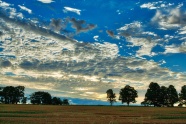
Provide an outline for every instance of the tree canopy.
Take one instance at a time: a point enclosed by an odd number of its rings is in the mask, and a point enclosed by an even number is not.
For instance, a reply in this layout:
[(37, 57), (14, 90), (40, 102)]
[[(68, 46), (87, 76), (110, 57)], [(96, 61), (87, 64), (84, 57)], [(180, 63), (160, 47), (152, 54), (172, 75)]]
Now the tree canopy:
[(134, 103), (137, 101), (134, 99), (138, 97), (137, 92), (134, 88), (135, 87), (132, 87), (128, 85), (125, 86), (125, 87), (121, 89), (119, 95), (120, 93), (119, 100), (121, 100), (122, 103), (127, 103), (128, 107), (130, 103), (130, 102)]
[(147, 88), (147, 93), (146, 91), (144, 102), (143, 100), (142, 104), (147, 105), (154, 105), (154, 107), (157, 106), (166, 106), (170, 107), (169, 106), (173, 107), (176, 102), (178, 102), (179, 98), (178, 100), (178, 94), (176, 90), (173, 85), (169, 85), (169, 87), (168, 88), (164, 86), (162, 86), (160, 87), (158, 83), (151, 82), (148, 89)]
[(11, 86), (7, 86), (3, 88), (1, 88), (0, 94), (1, 98), (1, 102), (7, 104), (17, 104), (19, 101), (20, 103), (20, 101), (24, 96), (24, 91), (25, 87), (23, 86), (19, 86), (15, 87)]
[(106, 92), (107, 94), (107, 98), (111, 105), (111, 107), (113, 103), (116, 102), (116, 98), (115, 100), (116, 97), (115, 92), (114, 94), (112, 89), (108, 89)]
[(180, 100), (180, 104), (183, 104), (181, 105), (186, 104), (186, 85), (184, 85), (183, 87), (182, 85), (181, 92), (179, 95)]
[(146, 102), (151, 105), (158, 106), (159, 106), (159, 102), (158, 102), (160, 90), (160, 87), (158, 83), (151, 82), (148, 89), (147, 90), (147, 91), (145, 95), (145, 102)]
[(33, 104), (51, 104), (52, 99), (51, 95), (47, 92), (41, 91), (37, 91), (39, 92), (35, 92), (30, 95), (30, 102)]

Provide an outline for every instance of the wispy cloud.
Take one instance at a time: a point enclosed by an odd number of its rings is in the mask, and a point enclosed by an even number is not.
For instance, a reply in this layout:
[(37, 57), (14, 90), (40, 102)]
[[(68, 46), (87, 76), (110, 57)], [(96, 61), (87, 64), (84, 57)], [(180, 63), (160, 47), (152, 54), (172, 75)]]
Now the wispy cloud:
[(36, 0), (43, 3), (51, 3), (55, 1), (52, 0)]
[(21, 9), (28, 12), (30, 14), (32, 14), (32, 10), (27, 8), (27, 7), (19, 5), (18, 5), (20, 8)]
[(82, 11), (79, 9), (68, 7), (64, 7), (63, 13), (64, 11), (65, 13), (68, 12), (73, 12), (79, 15), (82, 14), (80, 12)]

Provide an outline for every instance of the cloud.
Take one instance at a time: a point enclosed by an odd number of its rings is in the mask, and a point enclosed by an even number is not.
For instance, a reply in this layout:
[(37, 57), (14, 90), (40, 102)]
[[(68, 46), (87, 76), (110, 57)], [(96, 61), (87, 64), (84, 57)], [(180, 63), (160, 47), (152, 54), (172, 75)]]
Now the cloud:
[(57, 31), (58, 31), (62, 30), (60, 29), (63, 28), (62, 23), (62, 19), (51, 19), (50, 26), (51, 28)]
[(78, 33), (81, 32), (86, 32), (95, 28), (96, 28), (96, 25), (92, 24), (86, 24), (86, 21), (84, 20), (76, 20), (75, 18), (72, 18), (68, 20), (72, 23), (72, 27), (75, 28)]
[(81, 12), (80, 14), (81, 10), (69, 7), (64, 7), (63, 13), (64, 11), (65, 13), (68, 12), (73, 12), (79, 15), (81, 14)]
[(157, 34), (156, 34), (153, 32), (148, 31), (144, 31), (144, 30), (143, 26), (141, 22), (136, 22), (138, 21), (131, 23), (130, 24), (126, 24), (126, 25), (118, 29), (117, 28), (118, 34), (118, 35), (123, 37), (127, 40), (125, 41), (132, 43), (132, 46), (136, 46), (140, 47), (139, 50), (136, 51), (136, 56), (138, 57), (146, 55), (148, 56), (152, 56), (156, 55), (156, 54), (152, 52), (152, 48), (156, 46), (158, 43), (160, 39)]
[(106, 30), (106, 33), (111, 37), (116, 39), (120, 39), (119, 36), (115, 35), (113, 31), (109, 30)]
[(0, 67), (3, 67), (1, 68), (5, 67), (9, 67), (13, 64), (8, 60), (0, 60)]
[[(174, 5), (174, 3), (168, 3), (164, 1), (159, 1), (157, 2), (151, 2), (145, 3), (140, 6), (141, 8), (154, 9), (167, 8)], [(179, 4), (179, 6), (180, 6), (180, 5)]]
[(20, 8), (21, 9), (28, 12), (30, 14), (32, 14), (32, 10), (27, 8), (27, 7), (19, 5), (18, 5)]
[[(86, 43), (74, 40), (54, 32), (49, 29), (28, 23), (28, 25), (20, 21), (16, 21), (3, 16), (1, 16), (0, 23), (2, 28), (2, 32), (5, 32), (0, 38), (3, 49), (1, 53), (6, 61), (2, 64), (1, 60), (1, 70), (0, 74), (1, 80), (1, 85), (22, 85), (28, 88), (36, 90), (45, 90), (59, 95), (60, 96), (67, 96), (75, 98), (87, 98), (87, 96), (92, 99), (106, 100), (106, 96), (105, 91), (112, 87), (117, 94), (123, 86), (128, 84), (135, 87), (137, 90), (145, 92), (150, 82), (154, 81), (167, 86), (171, 83), (178, 88), (183, 85), (186, 78), (185, 74), (172, 72), (169, 69), (160, 67), (159, 63), (138, 58), (130, 57), (120, 57), (118, 45), (114, 43), (105, 42), (101, 43), (93, 42), (95, 43)], [(118, 34), (114, 34), (120, 37), (123, 37), (134, 46), (138, 46), (137, 55), (140, 56), (146, 55), (150, 56), (153, 54), (151, 51), (153, 47), (157, 45), (159, 39), (156, 39), (157, 35), (151, 31), (145, 31), (141, 22), (134, 22), (124, 26), (117, 30)], [(92, 29), (90, 24), (87, 24), (85, 20), (78, 20), (73, 18), (69, 20), (77, 31), (77, 32), (88, 31)], [(54, 29), (60, 30), (61, 23), (60, 19), (54, 19), (51, 23)], [(99, 41), (97, 34), (94, 38)], [(144, 94), (140, 94), (140, 98), (144, 97)], [(151, 36), (151, 38), (147, 38), (143, 36)], [(186, 44), (182, 44), (183, 50)], [(10, 76), (6, 74), (14, 74), (14, 76)], [(91, 26), (95, 28), (95, 25)]]
[(55, 1), (52, 0), (36, 0), (43, 3), (51, 3)]
[(142, 32), (142, 23), (137, 21), (133, 22), (129, 24), (125, 24), (125, 26), (121, 27), (118, 29), (117, 30), (119, 34), (120, 35), (125, 37), (136, 36), (140, 36)]
[(181, 26), (186, 24), (185, 17), (185, 15), (186, 17), (185, 12), (181, 11), (180, 8), (176, 8), (172, 9), (158, 10), (157, 9), (155, 16), (151, 19), (152, 23), (154, 23), (158, 24), (158, 26), (166, 30), (169, 29), (176, 28), (180, 28)]
[(10, 6), (11, 4), (1, 1), (0, 2), (0, 7), (1, 7), (5, 8)]

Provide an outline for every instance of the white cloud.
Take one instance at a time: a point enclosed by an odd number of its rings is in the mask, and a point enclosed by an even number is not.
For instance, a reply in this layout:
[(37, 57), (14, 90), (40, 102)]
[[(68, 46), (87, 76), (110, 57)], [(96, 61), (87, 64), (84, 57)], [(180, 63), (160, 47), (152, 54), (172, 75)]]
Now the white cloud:
[(64, 7), (64, 10), (62, 11), (67, 12), (73, 12), (79, 15), (82, 14), (80, 12), (82, 11), (79, 9), (68, 7)]
[(9, 7), (11, 4), (1, 1), (0, 2), (0, 7)]
[(164, 54), (171, 53), (180, 53), (180, 51), (179, 47), (178, 47), (174, 45), (168, 45), (170, 46), (165, 46), (165, 50)]
[(97, 35), (96, 35), (92, 38), (96, 41), (98, 41), (99, 36)]
[(186, 24), (185, 17), (186, 14), (182, 11), (181, 12), (180, 8), (175, 8), (173, 9), (157, 10), (156, 13), (152, 19), (151, 18), (152, 23), (157, 23), (160, 28), (166, 30), (166, 29), (170, 29), (174, 28), (177, 29), (181, 27), (181, 26)]
[(27, 8), (27, 7), (19, 5), (18, 5), (22, 10), (26, 11), (30, 14), (32, 14), (32, 10)]
[(157, 3), (145, 3), (147, 4), (143, 4), (139, 7), (144, 8), (153, 9), (157, 9), (157, 7), (155, 7), (155, 4)]
[(150, 39), (142, 38), (132, 38), (132, 37), (128, 39), (128, 43), (129, 42), (133, 43), (134, 46), (140, 46), (141, 47), (137, 52), (137, 56), (143, 56), (144, 55), (153, 56), (153, 53), (151, 51), (153, 47), (157, 44), (155, 41), (151, 41)]
[(158, 35), (153, 32), (148, 31), (146, 32), (142, 32), (142, 34), (149, 35), (156, 36)]
[(124, 26), (118, 29), (119, 31), (131, 29), (140, 29), (142, 26), (141, 22), (135, 21), (135, 22), (128, 24), (127, 24)]
[(51, 3), (55, 1), (52, 0), (36, 0), (43, 3)]
[(151, 2), (145, 3), (140, 6), (142, 8), (153, 9), (166, 8), (174, 5), (174, 3), (168, 3), (161, 1), (157, 1), (159, 2)]

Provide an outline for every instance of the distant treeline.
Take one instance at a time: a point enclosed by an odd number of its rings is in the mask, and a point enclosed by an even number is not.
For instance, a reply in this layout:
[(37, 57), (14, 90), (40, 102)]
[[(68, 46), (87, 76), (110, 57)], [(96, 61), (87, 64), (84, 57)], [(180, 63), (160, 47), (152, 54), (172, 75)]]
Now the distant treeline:
[[(145, 97), (143, 102), (141, 102), (141, 105), (146, 106), (163, 107), (173, 107), (174, 105), (174, 104), (178, 103), (178, 106), (181, 106), (186, 105), (186, 85), (185, 85), (181, 87), (181, 91), (178, 95), (178, 93), (173, 85), (169, 85), (169, 87), (162, 86), (160, 87), (158, 83), (152, 82), (151, 82), (145, 94)], [(128, 107), (130, 103), (136, 103), (135, 97), (136, 99), (138, 96), (138, 92), (132, 87), (128, 85), (125, 86), (125, 87), (120, 90), (119, 95), (119, 101), (120, 99), (122, 103), (127, 103)], [(116, 96), (112, 89), (109, 89), (106, 91), (108, 100), (109, 101), (111, 105), (115, 102), (116, 102)]]
[(52, 97), (50, 93), (42, 91), (38, 91), (31, 94), (29, 98), (25, 97), (25, 96), (24, 92), (25, 88), (24, 86), (19, 86), (15, 87), (11, 86), (8, 86), (4, 87), (0, 87), (0, 103), (9, 104), (17, 104), (19, 103), (26, 104), (28, 99), (29, 101), (30, 99), (30, 103), (35, 104), (53, 105), (69, 105), (69, 103), (68, 99), (65, 99), (61, 100), (60, 98), (56, 97)]
[[(147, 106), (162, 107), (173, 107), (176, 103), (180, 104), (177, 106), (181, 106), (186, 105), (186, 85), (185, 85), (181, 87), (181, 91), (178, 95), (178, 93), (173, 85), (169, 85), (168, 87), (162, 86), (161, 87), (158, 83), (152, 82), (151, 82), (145, 94), (145, 97), (143, 102), (141, 102), (141, 105)], [(9, 104), (15, 104), (19, 103), (26, 104), (28, 99), (29, 101), (30, 99), (30, 103), (35, 104), (54, 105), (69, 105), (69, 101), (70, 100), (66, 99), (61, 100), (60, 98), (56, 97), (52, 97), (50, 93), (42, 91), (38, 91), (33, 93), (27, 98), (24, 93), (25, 87), (23, 86), (19, 86), (15, 87), (11, 86), (7, 86), (5, 87), (0, 87), (0, 103)], [(138, 93), (135, 89), (135, 88), (128, 85), (127, 85), (119, 91), (119, 100), (123, 103), (127, 103), (128, 107), (130, 103), (137, 103), (136, 98), (138, 97)], [(108, 100), (112, 106), (115, 101), (116, 103), (116, 96), (112, 89), (109, 89), (106, 91)]]

